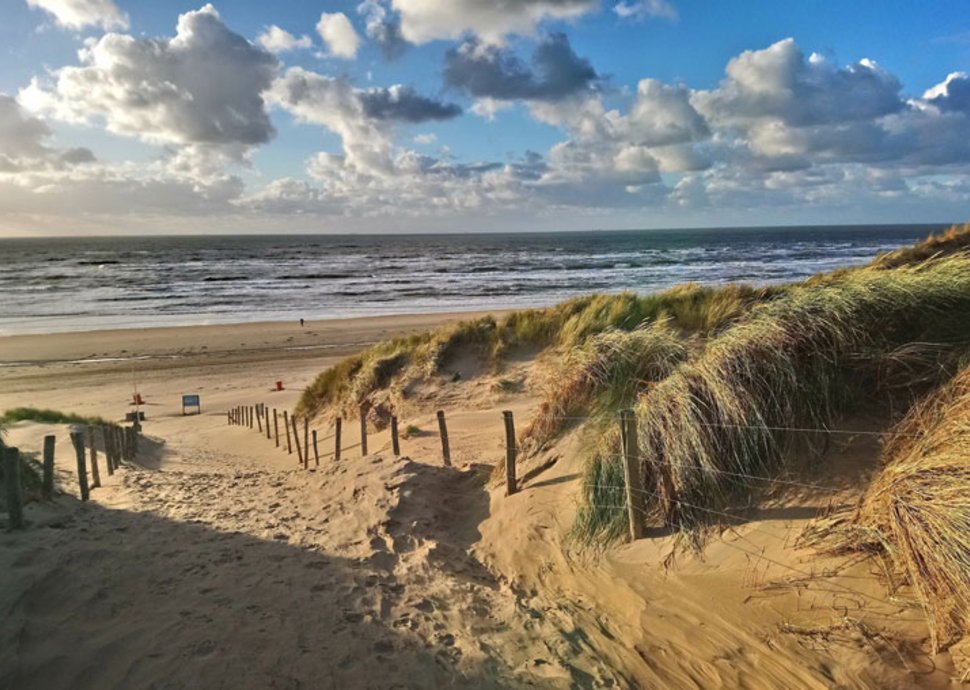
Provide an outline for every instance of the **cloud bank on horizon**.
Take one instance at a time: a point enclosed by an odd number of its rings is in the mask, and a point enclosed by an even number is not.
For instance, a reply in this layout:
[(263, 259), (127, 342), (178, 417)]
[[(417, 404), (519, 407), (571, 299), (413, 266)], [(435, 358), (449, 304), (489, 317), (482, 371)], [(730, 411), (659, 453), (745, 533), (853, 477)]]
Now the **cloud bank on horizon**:
[[(907, 91), (901, 79), (870, 56), (844, 65), (787, 37), (722, 57), (719, 77), (698, 85), (652, 75), (648, 65), (628, 84), (614, 72), (636, 70), (635, 57), (602, 66), (576, 46), (590, 46), (597, 26), (633, 37), (656, 27), (690, 36), (691, 15), (667, 0), (496, 0), (372, 0), (331, 8), (299, 27), (266, 13), (254, 31), (237, 28), (212, 3), (171, 15), (173, 29), (153, 35), (139, 29), (135, 4), (124, 8), (112, 0), (25, 0), (24, 9), (43, 31), (75, 46), (76, 61), (48, 68), (40, 60), (27, 79), (0, 95), (0, 234), (65, 231), (65, 223), (83, 231), (264, 230), (383, 231), (664, 226), (724, 223), (959, 220), (970, 212), (970, 77), (960, 64), (941, 68), (938, 80)], [(410, 76), (406, 82), (383, 78), (383, 74)]]

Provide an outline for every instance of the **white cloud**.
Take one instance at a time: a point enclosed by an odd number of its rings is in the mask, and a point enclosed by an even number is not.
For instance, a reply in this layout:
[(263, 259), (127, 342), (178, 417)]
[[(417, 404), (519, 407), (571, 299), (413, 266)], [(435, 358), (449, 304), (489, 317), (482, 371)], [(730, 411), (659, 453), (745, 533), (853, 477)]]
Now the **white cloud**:
[(319, 34), (327, 46), (330, 54), (336, 57), (352, 59), (356, 56), (361, 40), (349, 19), (344, 13), (322, 13), (316, 28)]
[(48, 125), (41, 120), (25, 113), (14, 98), (6, 94), (0, 93), (0, 173), (20, 173), (45, 170), (62, 170), (73, 166), (94, 162), (94, 157), (90, 150), (84, 148), (64, 149), (53, 148), (48, 144), (53, 135)]
[(471, 112), (489, 121), (494, 121), (497, 115), (500, 111), (508, 109), (512, 107), (512, 102), (505, 100), (499, 100), (489, 97), (483, 97), (475, 100), (470, 109)]
[(299, 38), (285, 30), (275, 25), (270, 25), (266, 30), (257, 37), (257, 42), (265, 49), (270, 52), (278, 54), (299, 49), (307, 49), (312, 46), (312, 42), (309, 36), (304, 35)]
[(423, 145), (429, 145), (435, 143), (437, 140), (437, 136), (433, 133), (423, 133), (415, 136), (413, 139), (416, 144)]
[(128, 27), (128, 16), (118, 8), (112, 0), (27, 0), (27, 4), (31, 7), (40, 9), (52, 15), (57, 24), (65, 28), (78, 30), (91, 26), (99, 26), (106, 30), (117, 28), (124, 29)]
[(365, 0), (358, 5), (357, 12), (365, 18), (365, 30), (368, 37), (379, 45), (385, 58), (391, 60), (398, 58), (406, 51), (407, 42), (401, 33), (400, 21), (388, 12), (381, 0)]
[(182, 166), (195, 159), (200, 174), (212, 175), (225, 160), (241, 161), (252, 148), (270, 141), (275, 132), (260, 95), (270, 84), (278, 68), (277, 59), (227, 28), (211, 4), (180, 16), (174, 38), (139, 38), (111, 33), (98, 40), (89, 39), (80, 53), (81, 66), (61, 68), (52, 72), (48, 81), (35, 79), (18, 95), (21, 103), (32, 110), (70, 123), (103, 123), (109, 131), (155, 144), (182, 146), (177, 159)]
[(437, 39), (454, 39), (469, 31), (487, 43), (500, 44), (507, 34), (531, 34), (537, 24), (548, 19), (572, 19), (597, 9), (599, 0), (454, 0), (444, 3), (439, 0), (392, 0), (392, 7), (400, 13), (402, 36), (410, 42), (421, 44)]
[(678, 14), (675, 8), (666, 0), (623, 0), (614, 6), (613, 11), (621, 18), (643, 19), (648, 18), (665, 18), (671, 20), (678, 20)]

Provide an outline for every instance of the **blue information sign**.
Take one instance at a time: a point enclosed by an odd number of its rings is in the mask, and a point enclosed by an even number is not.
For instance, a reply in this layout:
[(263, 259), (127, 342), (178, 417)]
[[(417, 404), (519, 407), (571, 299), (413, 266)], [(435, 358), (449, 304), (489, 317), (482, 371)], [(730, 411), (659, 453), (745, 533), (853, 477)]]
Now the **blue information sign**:
[(196, 394), (184, 394), (182, 397), (182, 415), (186, 414), (186, 408), (191, 407), (197, 408), (197, 413), (201, 413), (200, 395)]

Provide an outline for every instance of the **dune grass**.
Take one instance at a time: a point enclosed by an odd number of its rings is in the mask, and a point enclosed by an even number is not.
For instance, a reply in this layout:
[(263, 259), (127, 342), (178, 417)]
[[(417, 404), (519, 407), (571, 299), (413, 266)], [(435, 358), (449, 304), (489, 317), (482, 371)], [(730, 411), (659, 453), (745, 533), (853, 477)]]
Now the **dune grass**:
[(874, 268), (888, 269), (917, 264), (935, 257), (961, 252), (970, 251), (970, 222), (962, 225), (954, 225), (942, 233), (932, 234), (925, 239), (910, 246), (880, 255), (869, 265)]
[(523, 450), (527, 453), (550, 442), (566, 429), (577, 426), (587, 418), (612, 421), (616, 411), (631, 404), (640, 393), (672, 372), (675, 366), (686, 359), (691, 349), (687, 338), (672, 326), (669, 316), (629, 331), (610, 329), (591, 336), (581, 345), (567, 350), (552, 369), (549, 377), (549, 389), (538, 410), (522, 433)]
[(305, 391), (296, 408), (296, 414), (313, 416), (326, 409), (339, 410), (350, 416), (373, 394), (394, 385), (403, 390), (408, 381), (427, 379), (442, 373), (450, 361), (460, 352), (473, 352), (493, 371), (518, 349), (543, 350), (556, 347), (564, 352), (580, 346), (593, 336), (608, 330), (631, 331), (644, 324), (663, 319), (682, 332), (707, 334), (742, 314), (753, 304), (772, 299), (783, 292), (785, 288), (753, 288), (740, 285), (712, 288), (688, 284), (661, 293), (639, 296), (631, 292), (592, 295), (571, 299), (549, 308), (517, 311), (500, 320), (490, 316), (449, 325), (436, 330), (377, 344), (321, 373)]
[[(963, 352), (968, 346), (966, 324), (970, 314), (970, 257), (958, 255), (885, 271), (871, 268), (847, 272), (835, 280), (789, 288), (784, 295), (752, 309), (747, 317), (711, 340), (701, 354), (679, 366), (676, 371), (640, 396), (636, 405), (644, 482), (651, 508), (658, 509), (656, 469), (663, 462), (671, 469), (679, 500), (673, 521), (688, 530), (710, 522), (708, 510), (720, 510), (737, 500), (749, 500), (753, 486), (744, 476), (772, 476), (783, 469), (786, 448), (796, 436), (781, 429), (794, 427), (825, 428), (856, 399), (880, 385), (880, 361), (902, 347), (928, 342), (933, 347)], [(585, 509), (579, 511), (575, 531), (581, 539), (590, 540), (622, 534), (626, 514), (611, 485), (606, 486), (603, 477), (621, 477), (617, 439), (610, 434), (586, 467)]]
[(883, 467), (866, 492), (859, 508), (849, 520), (831, 533), (839, 550), (872, 552), (886, 559), (892, 587), (907, 581), (917, 594), (929, 624), (934, 652), (944, 648), (970, 631), (970, 462), (970, 367), (965, 367), (953, 380), (916, 405), (891, 432), (882, 457)]
[(31, 421), (54, 424), (74, 424), (95, 425), (110, 424), (100, 416), (87, 416), (70, 413), (65, 413), (57, 410), (28, 407), (18, 407), (6, 410), (0, 417), (3, 422)]

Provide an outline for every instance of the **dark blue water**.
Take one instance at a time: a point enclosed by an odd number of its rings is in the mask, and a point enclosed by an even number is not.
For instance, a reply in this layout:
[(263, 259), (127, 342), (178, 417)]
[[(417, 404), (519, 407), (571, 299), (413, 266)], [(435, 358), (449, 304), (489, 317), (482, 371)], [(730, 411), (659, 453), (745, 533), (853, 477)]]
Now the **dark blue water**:
[(738, 282), (761, 284), (791, 281), (841, 266), (862, 264), (877, 254), (912, 242), (942, 228), (936, 225), (728, 229), (512, 234), (379, 236), (270, 236), (14, 239), (0, 240), (0, 334), (166, 325), (322, 318), (548, 305), (574, 295), (596, 291), (654, 291), (690, 280), (711, 285)]

